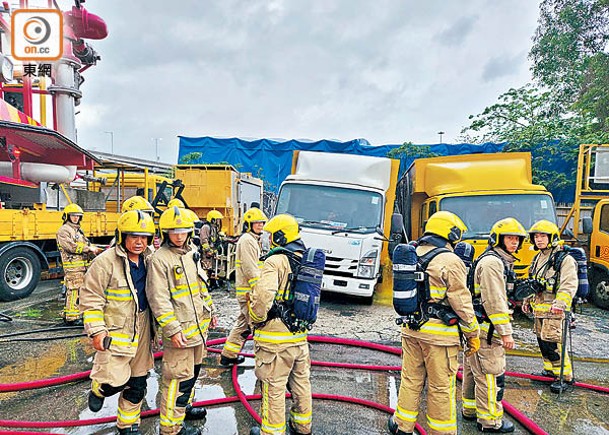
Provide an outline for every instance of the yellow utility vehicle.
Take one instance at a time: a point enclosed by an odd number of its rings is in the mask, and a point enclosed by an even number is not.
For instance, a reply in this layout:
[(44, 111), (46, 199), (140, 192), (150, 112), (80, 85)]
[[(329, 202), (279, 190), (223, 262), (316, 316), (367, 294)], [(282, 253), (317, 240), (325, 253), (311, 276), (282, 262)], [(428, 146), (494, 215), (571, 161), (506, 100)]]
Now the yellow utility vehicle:
[[(416, 159), (398, 183), (396, 207), (402, 218), (406, 235), (410, 241), (422, 236), (427, 219), (436, 211), (445, 210), (457, 214), (467, 226), (468, 230), (462, 239), (474, 245), (477, 257), (487, 246), (490, 229), (495, 222), (506, 217), (516, 218), (527, 229), (536, 221), (543, 219), (556, 223), (556, 216), (553, 198), (543, 186), (532, 184), (531, 157), (530, 153), (484, 153)], [(534, 254), (530, 244), (526, 243), (516, 256), (520, 259), (515, 265), (515, 270), (520, 277), (525, 276)]]

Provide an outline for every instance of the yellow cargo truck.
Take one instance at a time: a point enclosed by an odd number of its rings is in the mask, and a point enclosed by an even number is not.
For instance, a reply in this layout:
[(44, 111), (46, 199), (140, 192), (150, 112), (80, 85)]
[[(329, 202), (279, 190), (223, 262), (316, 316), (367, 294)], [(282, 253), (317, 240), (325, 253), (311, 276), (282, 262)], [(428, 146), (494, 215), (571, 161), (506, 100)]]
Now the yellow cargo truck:
[[(437, 211), (444, 210), (457, 214), (469, 228), (463, 239), (474, 245), (478, 256), (488, 244), (488, 238), (491, 227), (497, 221), (506, 217), (514, 217), (527, 229), (535, 222), (541, 219), (557, 222), (553, 198), (543, 186), (532, 184), (531, 153), (486, 153), (416, 159), (398, 183), (396, 207), (402, 216), (407, 239), (412, 240), (421, 237), (428, 218)], [(519, 260), (514, 267), (518, 275), (523, 276), (527, 271), (534, 253), (526, 242), (517, 255)]]

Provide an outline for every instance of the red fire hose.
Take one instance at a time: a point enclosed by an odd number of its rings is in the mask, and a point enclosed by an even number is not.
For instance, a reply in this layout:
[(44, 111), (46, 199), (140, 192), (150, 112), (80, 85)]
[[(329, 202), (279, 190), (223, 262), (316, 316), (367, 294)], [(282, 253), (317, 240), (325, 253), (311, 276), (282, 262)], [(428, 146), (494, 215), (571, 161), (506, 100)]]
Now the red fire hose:
[[(47, 422), (0, 420), (0, 426), (22, 428), (45, 428), (82, 426), (114, 422), (117, 417), (104, 417), (87, 420), (74, 420)], [(62, 377), (11, 384), (0, 384), (0, 392), (10, 392), (41, 388), (87, 379), (91, 371), (87, 371)], [(250, 405), (247, 400), (260, 400), (260, 395), (245, 395), (242, 391), (238, 382), (236, 365), (232, 370), (232, 380), (237, 396), (196, 402), (193, 406), (211, 406), (237, 402), (241, 402), (256, 421), (260, 423), (260, 417)], [(320, 336), (309, 336), (309, 342), (326, 343), (353, 346), (379, 351), (396, 355), (401, 355), (401, 348), (351, 339)], [(352, 403), (370, 407), (389, 413), (393, 413), (393, 409), (385, 405), (353, 397), (323, 394), (313, 394), (313, 398), (320, 400), (331, 400)], [(311, 361), (312, 366), (387, 371), (400, 371), (402, 366), (389, 366), (326, 362), (322, 361)], [(547, 433), (508, 402), (503, 400), (504, 409), (509, 414), (531, 433), (537, 435), (547, 435)], [(539, 381), (553, 382), (552, 378), (507, 371), (505, 375)], [(609, 388), (600, 386), (576, 382), (575, 386), (609, 394)], [(0, 435), (34, 434), (39, 435), (42, 432), (24, 432), (4, 431), (0, 430)], [(207, 341), (207, 345), (212, 346), (225, 343), (226, 337)], [(142, 417), (157, 415), (159, 411), (157, 409), (142, 412)], [(417, 424), (416, 430), (421, 434), (425, 434), (424, 429)], [(210, 352), (220, 352), (220, 349), (209, 348)], [(156, 358), (161, 357), (162, 351), (154, 355)], [(254, 355), (241, 353), (241, 355), (251, 357)]]

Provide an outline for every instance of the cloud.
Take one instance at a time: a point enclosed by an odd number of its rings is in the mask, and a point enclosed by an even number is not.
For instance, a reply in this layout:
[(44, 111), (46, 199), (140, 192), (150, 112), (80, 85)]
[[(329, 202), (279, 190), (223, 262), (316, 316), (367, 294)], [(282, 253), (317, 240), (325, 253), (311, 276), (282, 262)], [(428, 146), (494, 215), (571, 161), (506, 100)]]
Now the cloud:
[(494, 57), (490, 59), (483, 65), (482, 78), (485, 82), (496, 80), (503, 77), (507, 77), (513, 75), (518, 72), (522, 65), (526, 60), (526, 53), (521, 52), (511, 56), (507, 55)]
[(470, 34), (472, 34), (474, 30), (474, 26), (478, 20), (478, 15), (470, 15), (458, 19), (447, 28), (441, 32), (437, 34), (434, 40), (443, 45), (451, 47), (458, 46), (462, 44)]

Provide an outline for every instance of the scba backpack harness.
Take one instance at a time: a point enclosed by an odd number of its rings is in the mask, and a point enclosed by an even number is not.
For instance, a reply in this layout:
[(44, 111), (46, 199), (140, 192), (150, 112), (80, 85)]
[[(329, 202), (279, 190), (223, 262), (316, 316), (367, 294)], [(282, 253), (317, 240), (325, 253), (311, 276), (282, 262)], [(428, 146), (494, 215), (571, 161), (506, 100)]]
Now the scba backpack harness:
[(587, 268), (588, 268), (587, 259), (585, 252), (582, 248), (566, 246), (564, 246), (562, 250), (558, 251), (554, 256), (552, 263), (552, 267), (556, 272), (554, 287), (554, 293), (556, 292), (560, 279), (560, 270), (563, 261), (566, 256), (569, 255), (573, 257), (577, 263), (578, 288), (575, 297), (573, 298), (574, 302), (581, 304), (584, 303), (589, 293), (589, 286)]
[[(469, 270), (467, 278), (467, 285), (472, 297), (473, 308), (477, 319), (479, 323), (487, 322), (489, 323), (489, 327), (486, 339), (488, 344), (491, 344), (493, 335), (495, 328), (487, 314), (482, 303), (480, 294), (476, 292), (474, 279), (477, 265), (484, 257), (493, 256), (500, 260), (504, 267), (504, 281), (506, 285), (506, 290), (508, 298), (508, 305), (510, 304), (509, 299), (513, 296), (516, 279), (516, 275), (514, 271), (510, 270), (506, 263), (503, 260), (501, 256), (492, 249), (487, 249), (474, 261)], [(464, 262), (466, 261), (462, 258)]]
[(437, 318), (447, 325), (452, 326), (458, 323), (458, 318), (450, 308), (444, 305), (427, 303), (431, 298), (430, 294), (429, 277), (426, 270), (430, 262), (439, 254), (452, 251), (446, 248), (436, 248), (419, 257), (413, 244), (400, 244), (394, 249), (393, 260), (393, 278), (394, 282), (393, 293), (393, 302), (394, 308), (399, 316), (396, 320), (397, 325), (406, 324), (411, 330), (417, 330), (431, 318)]
[(272, 250), (261, 259), (264, 260), (273, 255), (286, 255), (290, 263), (291, 271), (288, 280), (288, 285), (282, 296), (278, 293), (266, 319), (280, 318), (291, 333), (309, 331), (316, 320), (319, 307), (322, 281), (325, 264), (325, 254), (321, 249), (311, 248), (305, 250), (301, 258), (285, 248), (278, 247)]

